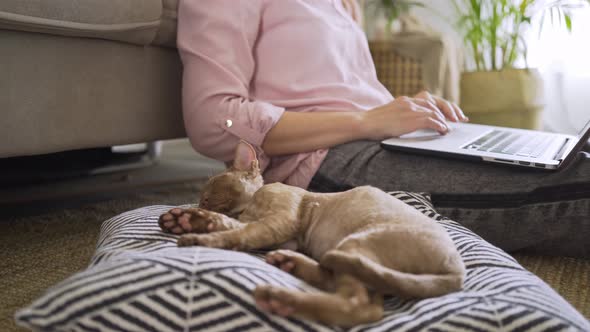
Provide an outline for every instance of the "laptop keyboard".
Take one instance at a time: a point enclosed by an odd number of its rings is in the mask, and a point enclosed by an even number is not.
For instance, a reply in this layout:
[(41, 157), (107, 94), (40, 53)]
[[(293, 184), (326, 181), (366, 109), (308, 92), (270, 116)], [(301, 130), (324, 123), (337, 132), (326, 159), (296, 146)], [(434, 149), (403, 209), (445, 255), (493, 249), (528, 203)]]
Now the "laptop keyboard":
[(528, 157), (537, 158), (549, 147), (552, 142), (551, 136), (540, 134), (529, 134), (498, 130), (494, 130), (478, 139), (466, 145), (463, 149), (482, 151)]

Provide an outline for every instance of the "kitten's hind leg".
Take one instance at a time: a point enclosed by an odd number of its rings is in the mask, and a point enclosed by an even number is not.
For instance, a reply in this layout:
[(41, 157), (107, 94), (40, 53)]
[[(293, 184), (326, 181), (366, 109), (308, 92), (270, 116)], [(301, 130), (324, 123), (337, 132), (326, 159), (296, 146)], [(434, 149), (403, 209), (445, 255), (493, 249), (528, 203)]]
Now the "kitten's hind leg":
[(182, 208), (175, 208), (161, 215), (158, 222), (160, 227), (163, 231), (175, 234), (194, 233), (207, 233), (221, 231), (238, 228), (243, 225), (237, 220), (228, 217), (222, 214), (198, 208), (180, 209)]
[(318, 321), (325, 324), (349, 327), (364, 323), (379, 321), (383, 315), (382, 297), (378, 295), (370, 297), (365, 286), (357, 279), (348, 275), (341, 275), (336, 280), (336, 293), (319, 292), (312, 293), (297, 291), (269, 285), (259, 286), (254, 290), (254, 295), (257, 306), (263, 310), (286, 317), (290, 316)]
[(272, 251), (266, 255), (266, 262), (279, 268), (282, 270), (291, 274), (298, 278), (303, 280), (315, 287), (325, 290), (333, 289), (333, 276), (331, 272), (321, 267), (318, 262), (309, 257), (295, 251), (282, 249), (278, 250)]
[(396, 227), (376, 228), (371, 232), (342, 241), (337, 248), (326, 252), (320, 261), (320, 265), (337, 273), (350, 273), (376, 290), (386, 294), (391, 294), (407, 298), (422, 298), (439, 296), (462, 289), (465, 273), (465, 268), (462, 260), (453, 243), (444, 230), (428, 229), (417, 229), (413, 227)]

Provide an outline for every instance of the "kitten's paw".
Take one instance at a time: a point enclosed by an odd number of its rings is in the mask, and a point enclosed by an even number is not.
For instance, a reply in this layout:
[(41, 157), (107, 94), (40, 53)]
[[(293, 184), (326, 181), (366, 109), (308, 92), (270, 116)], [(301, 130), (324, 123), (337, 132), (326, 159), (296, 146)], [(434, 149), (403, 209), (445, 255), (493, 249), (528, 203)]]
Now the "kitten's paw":
[(279, 268), (284, 271), (317, 287), (323, 289), (329, 289), (331, 284), (332, 276), (330, 272), (321, 268), (318, 262), (303, 254), (290, 250), (281, 249), (270, 252), (266, 255), (266, 262)]
[(299, 254), (293, 251), (287, 250), (276, 250), (270, 252), (266, 254), (265, 258), (267, 263), (277, 267), (286, 272), (292, 273), (296, 266), (298, 262)]
[(183, 214), (183, 209), (179, 208), (174, 208), (163, 214), (159, 218), (158, 223), (161, 229), (165, 232), (176, 234), (181, 234), (190, 232), (182, 228), (178, 221), (179, 217)]
[(221, 230), (221, 220), (220, 216), (212, 212), (198, 208), (185, 209), (175, 208), (160, 216), (159, 221), (159, 225), (163, 231), (175, 234), (194, 233), (207, 233)]
[(292, 293), (285, 289), (268, 285), (257, 286), (253, 294), (257, 307), (265, 311), (285, 317), (291, 316), (295, 312), (296, 302), (296, 298)]
[(301, 253), (292, 250), (282, 249), (269, 252), (266, 256), (266, 262), (279, 268), (284, 271), (292, 274), (299, 278), (308, 279), (308, 276), (315, 277), (315, 275), (320, 274), (319, 265), (315, 260)]

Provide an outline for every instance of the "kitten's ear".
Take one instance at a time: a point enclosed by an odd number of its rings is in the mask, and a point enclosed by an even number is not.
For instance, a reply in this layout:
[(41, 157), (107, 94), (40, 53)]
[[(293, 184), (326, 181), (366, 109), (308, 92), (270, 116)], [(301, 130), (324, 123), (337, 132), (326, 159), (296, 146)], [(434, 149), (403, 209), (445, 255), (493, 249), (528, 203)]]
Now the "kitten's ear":
[(245, 141), (241, 140), (238, 144), (236, 148), (233, 164), (233, 168), (240, 171), (251, 171), (258, 170), (258, 163), (255, 150), (252, 146)]

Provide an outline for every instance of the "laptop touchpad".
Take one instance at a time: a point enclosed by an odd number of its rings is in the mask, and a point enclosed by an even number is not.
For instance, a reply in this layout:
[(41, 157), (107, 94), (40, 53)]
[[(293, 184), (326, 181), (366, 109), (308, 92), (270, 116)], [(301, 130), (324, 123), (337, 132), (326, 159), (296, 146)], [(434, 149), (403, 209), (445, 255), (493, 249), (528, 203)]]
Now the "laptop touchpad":
[(402, 139), (410, 141), (410, 140), (415, 141), (424, 141), (438, 139), (445, 137), (436, 131), (431, 129), (421, 129), (401, 136), (398, 138)]

